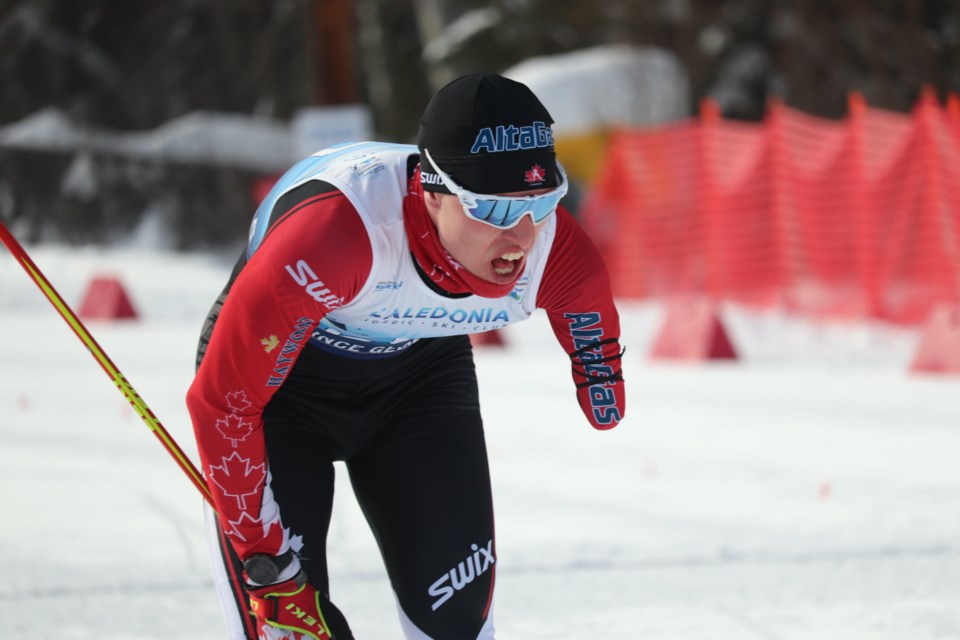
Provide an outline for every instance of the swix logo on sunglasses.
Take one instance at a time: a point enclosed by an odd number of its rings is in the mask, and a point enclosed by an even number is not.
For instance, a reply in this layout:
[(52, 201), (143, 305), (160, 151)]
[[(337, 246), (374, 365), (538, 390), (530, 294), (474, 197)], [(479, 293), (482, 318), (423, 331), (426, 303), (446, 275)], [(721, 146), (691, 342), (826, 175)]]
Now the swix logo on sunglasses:
[(519, 127), (512, 125), (499, 125), (494, 128), (485, 127), (480, 130), (469, 153), (474, 154), (484, 150), (491, 153), (550, 147), (554, 145), (552, 129), (542, 121), (535, 121), (532, 125)]

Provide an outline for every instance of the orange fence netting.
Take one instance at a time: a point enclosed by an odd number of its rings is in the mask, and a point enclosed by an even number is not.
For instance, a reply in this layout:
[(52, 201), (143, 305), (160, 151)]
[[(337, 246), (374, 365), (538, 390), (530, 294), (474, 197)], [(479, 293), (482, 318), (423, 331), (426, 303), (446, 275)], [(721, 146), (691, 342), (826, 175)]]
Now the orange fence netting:
[(700, 118), (650, 130), (625, 130), (612, 133), (606, 153), (580, 211), (580, 219), (605, 254), (616, 296), (627, 298), (697, 295), (752, 304), (778, 305), (805, 312), (835, 316), (868, 316), (911, 325), (923, 320), (936, 303), (960, 301), (960, 103), (954, 95), (944, 109), (928, 91), (909, 115), (869, 108), (854, 95), (849, 115), (842, 121), (823, 120), (774, 103), (762, 124), (723, 120), (714, 108), (705, 108)]

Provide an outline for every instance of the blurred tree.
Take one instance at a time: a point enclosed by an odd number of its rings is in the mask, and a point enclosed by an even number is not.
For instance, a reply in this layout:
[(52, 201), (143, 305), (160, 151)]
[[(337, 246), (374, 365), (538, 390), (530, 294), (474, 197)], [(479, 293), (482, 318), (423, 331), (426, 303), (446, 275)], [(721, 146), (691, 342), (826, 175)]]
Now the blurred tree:
[(480, 69), (500, 71), (527, 58), (617, 42), (658, 46), (675, 53), (687, 67), (694, 106), (706, 95), (716, 98), (728, 116), (749, 119), (761, 118), (768, 98), (774, 94), (790, 105), (820, 116), (836, 117), (844, 114), (849, 90), (861, 91), (873, 106), (903, 111), (909, 109), (923, 84), (935, 86), (941, 94), (960, 91), (960, 4), (954, 0), (853, 0), (841, 3), (813, 0), (658, 0), (640, 3), (623, 0), (239, 0), (170, 0), (160, 3), (137, 0), (7, 0), (0, 4), (0, 80), (4, 88), (0, 124), (17, 120), (43, 106), (58, 105), (79, 121), (115, 128), (151, 128), (194, 109), (257, 113), (285, 119), (302, 105), (366, 100), (371, 103), (378, 129), (388, 138), (409, 139), (415, 134), (415, 120), (432, 91), (459, 74)]
[(431, 92), (427, 82), (427, 74), (421, 56), (422, 48), (411, 0), (354, 0), (358, 34), (358, 54), (364, 80), (365, 94), (371, 106), (377, 131), (382, 139), (406, 142), (413, 140), (417, 130), (419, 116), (426, 104)]
[(779, 12), (772, 32), (775, 36), (773, 55), (782, 79), (782, 94), (788, 104), (816, 115), (835, 118), (846, 113), (847, 96), (850, 91), (860, 91), (871, 105), (905, 113), (911, 108), (924, 85), (937, 87), (942, 97), (949, 91), (960, 92), (960, 33), (960, 4), (941, 0), (928, 0), (904, 3), (880, 0), (856, 0), (844, 3), (831, 3), (808, 0), (791, 9), (788, 4)]
[(237, 111), (287, 118), (296, 107), (313, 102), (312, 84), (304, 81), (306, 74), (307, 7), (302, 0), (232, 0), (228, 2), (185, 0), (150, 2), (142, 0), (8, 0), (0, 15), (0, 80), (5, 89), (0, 108), (0, 123), (20, 119), (42, 106), (59, 106), (78, 121), (118, 129), (151, 128), (193, 110)]
[(314, 101), (318, 104), (346, 104), (360, 102), (356, 60), (358, 53), (355, 40), (356, 30), (351, 0), (317, 0), (311, 3), (315, 37), (306, 37), (306, 50), (313, 51), (319, 70), (309, 74), (314, 80)]
[[(821, 0), (261, 0), (0, 0), (0, 126), (18, 121), (48, 106), (58, 107), (78, 124), (113, 129), (152, 129), (195, 110), (256, 114), (286, 120), (301, 106), (359, 101), (371, 104), (377, 137), (406, 142), (415, 140), (419, 116), (433, 91), (453, 77), (476, 70), (502, 71), (529, 58), (614, 43), (661, 47), (677, 56), (688, 73), (692, 112), (704, 97), (714, 98), (727, 118), (761, 119), (771, 96), (813, 115), (835, 118), (845, 115), (849, 91), (860, 91), (872, 107), (908, 111), (924, 85), (933, 86), (941, 97), (960, 92), (960, 3), (956, 0), (852, 0), (837, 3)], [(132, 228), (145, 210), (166, 206), (197, 237), (181, 238), (181, 246), (216, 239), (222, 226), (241, 229), (253, 206), (246, 191), (249, 174), (217, 167), (152, 166), (99, 157), (82, 148), (72, 156), (0, 149), (0, 205), (23, 216), (76, 226), (65, 235), (75, 238), (103, 237)]]
[(482, 68), (501, 70), (527, 58), (617, 42), (658, 46), (677, 54), (689, 73), (693, 110), (703, 97), (716, 98), (726, 116), (750, 120), (762, 118), (769, 97), (778, 96), (791, 106), (824, 117), (841, 117), (845, 112), (849, 90), (862, 91), (872, 106), (901, 111), (909, 110), (923, 84), (935, 86), (941, 94), (960, 91), (960, 4), (954, 0), (921, 0), (905, 3), (888, 0), (853, 0), (841, 3), (813, 0), (658, 0), (644, 3), (614, 0), (593, 3), (580, 0), (499, 0), (487, 3), (458, 3), (459, 11), (432, 12), (436, 0), (417, 0), (418, 11), (428, 12), (432, 23), (445, 16), (446, 28), (432, 27), (424, 44), (428, 68), (446, 70), (442, 77)]

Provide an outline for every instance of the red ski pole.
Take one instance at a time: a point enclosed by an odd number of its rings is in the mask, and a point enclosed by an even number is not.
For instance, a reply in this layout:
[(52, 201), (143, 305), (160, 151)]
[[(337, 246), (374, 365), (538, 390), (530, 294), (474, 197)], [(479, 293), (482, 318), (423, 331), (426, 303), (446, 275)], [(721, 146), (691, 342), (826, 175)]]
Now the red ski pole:
[(214, 507), (210, 491), (202, 476), (134, 389), (113, 363), (72, 310), (57, 292), (4, 224), (0, 221), (0, 240), (5, 245), (83, 343), (139, 415), (210, 505)]

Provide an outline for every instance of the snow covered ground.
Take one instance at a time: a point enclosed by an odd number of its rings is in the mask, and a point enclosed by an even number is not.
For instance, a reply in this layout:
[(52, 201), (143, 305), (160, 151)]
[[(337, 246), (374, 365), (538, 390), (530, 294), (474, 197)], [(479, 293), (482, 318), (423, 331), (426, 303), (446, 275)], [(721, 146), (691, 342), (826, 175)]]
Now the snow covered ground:
[[(906, 370), (917, 341), (917, 332), (874, 325), (825, 325), (779, 314), (724, 307), (724, 318), (743, 359), (732, 364), (684, 365), (651, 362), (645, 356), (663, 313), (657, 305), (624, 306), (625, 371), (629, 382), (628, 418), (617, 430), (601, 433), (589, 429), (576, 404), (567, 365), (542, 315), (508, 330), (509, 349), (477, 353), (496, 500), (498, 548), (497, 636), (506, 640), (581, 638), (613, 640), (741, 639), (920, 640), (960, 638), (960, 378), (911, 377)], [(197, 640), (223, 637), (219, 607), (211, 585), (200, 497), (20, 267), (0, 249), (0, 612), (0, 638)], [(105, 272), (120, 275), (143, 317), (138, 323), (87, 323), (97, 339), (180, 445), (197, 460), (183, 398), (192, 375), (194, 345), (203, 316), (228, 275), (232, 257), (43, 246), (29, 249), (40, 267), (75, 309), (91, 276)], [(342, 481), (329, 543), (333, 593), (362, 640), (400, 640), (393, 602), (373, 540)]]

